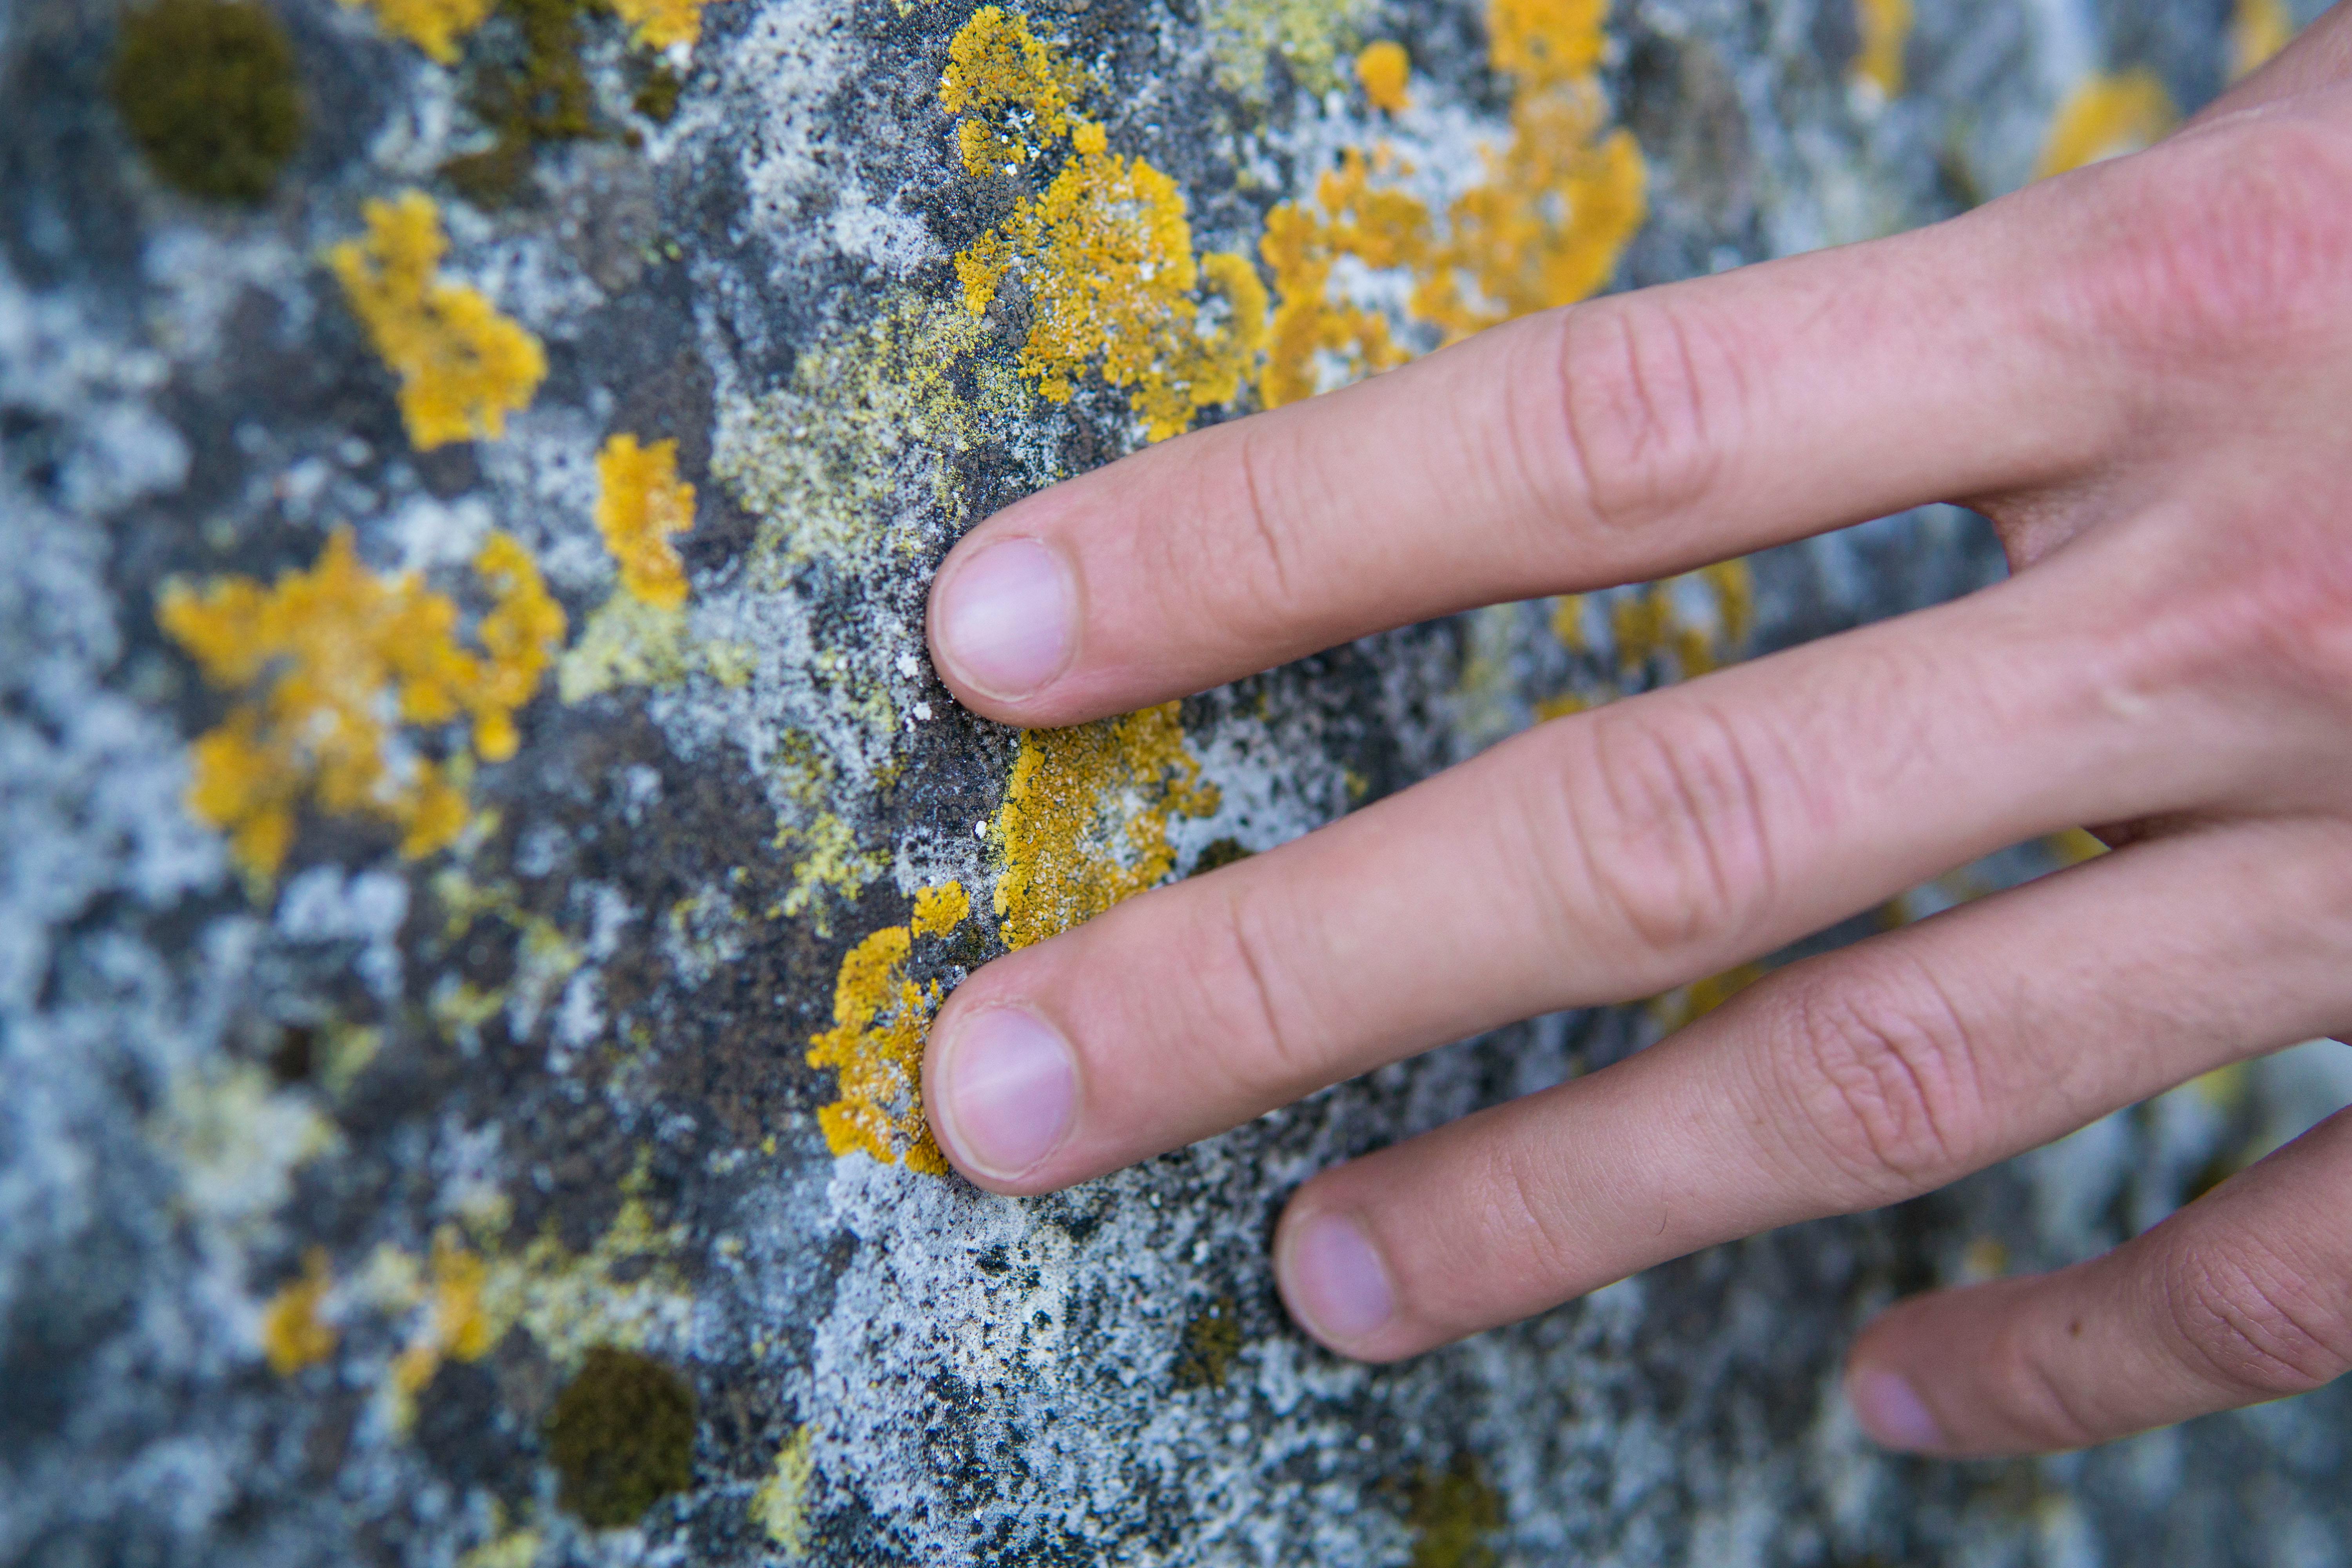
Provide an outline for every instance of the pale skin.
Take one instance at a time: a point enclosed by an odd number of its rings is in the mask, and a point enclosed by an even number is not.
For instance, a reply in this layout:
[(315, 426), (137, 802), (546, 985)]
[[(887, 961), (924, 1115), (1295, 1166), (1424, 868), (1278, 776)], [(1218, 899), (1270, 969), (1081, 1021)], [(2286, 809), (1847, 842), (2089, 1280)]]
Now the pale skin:
[[(1924, 1193), (2215, 1068), (2352, 1026), (2352, 11), (2338, 6), (2273, 62), (2158, 148), (2045, 182), (1933, 228), (1530, 317), (1342, 392), (1182, 437), (1027, 500), (982, 524), (947, 557), (930, 600), (933, 661), (961, 701), (1008, 724), (1053, 727), (1142, 708), (1382, 629), (1474, 606), (1654, 578), (1933, 500), (1962, 501), (1994, 521), (2015, 572), (1974, 596), (1550, 722), (1291, 844), (1143, 897), (973, 974), (934, 1025), (923, 1074), (930, 1122), (958, 1169), (995, 1193), (1046, 1193), (1224, 1130), (1325, 1085), (1526, 1016), (1643, 997), (1755, 958), (2006, 844), (2090, 824), (2116, 852), (1957, 910), (1783, 969), (1632, 1059), (1318, 1174), (1293, 1196), (1273, 1243), (1276, 1277), (1294, 1318), (1339, 1353), (1385, 1362), (1529, 1315), (1700, 1247)], [(1887, 1310), (1852, 1346), (1845, 1387), (1862, 1426), (1891, 1447), (1954, 1457), (2064, 1449), (2325, 1384), (2352, 1366), (2352, 1112), (2344, 1112), (2104, 1258), (2053, 1273), (1931, 1293)]]

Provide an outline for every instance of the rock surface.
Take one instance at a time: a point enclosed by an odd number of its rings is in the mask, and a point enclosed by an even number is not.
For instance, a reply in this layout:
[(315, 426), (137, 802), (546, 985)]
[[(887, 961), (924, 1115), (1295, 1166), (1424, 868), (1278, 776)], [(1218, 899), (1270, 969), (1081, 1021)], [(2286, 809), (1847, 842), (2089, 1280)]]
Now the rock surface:
[[(1512, 1329), (1387, 1370), (1336, 1362), (1286, 1325), (1263, 1251), (1282, 1197), (1319, 1166), (1636, 1050), (1741, 978), (1455, 1045), (1066, 1195), (1014, 1203), (946, 1176), (912, 1110), (912, 1063), (936, 996), (975, 965), (1143, 888), (1273, 846), (1545, 717), (1967, 591), (2001, 570), (1979, 523), (1935, 508), (1660, 585), (1491, 610), (1370, 640), (1113, 726), (1022, 737), (958, 710), (924, 662), (919, 610), (931, 565), (960, 531), (1005, 501), (1145, 442), (1377, 370), (1507, 313), (1915, 225), (2155, 132), (2294, 20), (2274, 5), (2105, 0), (1654, 0), (1598, 8), (1464, 0), (1042, 0), (1026, 15), (930, 0), (11, 0), (0, 23), (0, 1562), (104, 1563), (2347, 1563), (2346, 1389), (2051, 1462), (1926, 1467), (1872, 1451), (1834, 1399), (1837, 1352), (1854, 1325), (1902, 1290), (2095, 1252), (2352, 1096), (2340, 1047), (2313, 1047), (2190, 1086), (1930, 1200), (1712, 1250)], [(1827, 942), (2046, 869), (2062, 842), (1960, 871)]]

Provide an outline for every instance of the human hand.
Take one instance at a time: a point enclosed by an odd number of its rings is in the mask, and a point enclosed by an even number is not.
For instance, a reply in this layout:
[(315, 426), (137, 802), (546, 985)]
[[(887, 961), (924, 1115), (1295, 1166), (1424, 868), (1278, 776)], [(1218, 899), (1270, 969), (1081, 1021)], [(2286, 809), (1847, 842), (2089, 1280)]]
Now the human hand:
[[(2114, 855), (1781, 971), (1633, 1059), (1318, 1175), (1290, 1201), (1274, 1247), (1292, 1314), (1335, 1351), (1385, 1361), (1532, 1313), (1668, 1258), (1771, 1226), (1912, 1197), (2189, 1078), (2352, 1022), (2352, 16), (2339, 7), (2270, 67), (2159, 148), (2041, 184), (1935, 228), (1530, 317), (1367, 384), (1173, 441), (1009, 508), (952, 551), (931, 594), (934, 661), (959, 699), (1007, 723), (1062, 726), (1181, 695), (1378, 630), (1480, 605), (1652, 578), (1936, 500), (1960, 500), (1993, 519), (2016, 574), (1977, 595), (1549, 723), (1292, 844), (1139, 899), (974, 973), (935, 1023), (923, 1082), (940, 1144), (971, 1180), (1003, 1194), (1056, 1189), (1211, 1134), (1338, 1079), (1525, 1016), (1644, 996), (1756, 957), (2000, 847), (2077, 824), (2113, 824)], [(2102, 1259), (1905, 1302), (1868, 1328), (1851, 1354), (1847, 1386), (1864, 1426), (1891, 1445), (1952, 1456), (2066, 1447), (2325, 1384), (2352, 1363), (2352, 1116), (2346, 1112)]]

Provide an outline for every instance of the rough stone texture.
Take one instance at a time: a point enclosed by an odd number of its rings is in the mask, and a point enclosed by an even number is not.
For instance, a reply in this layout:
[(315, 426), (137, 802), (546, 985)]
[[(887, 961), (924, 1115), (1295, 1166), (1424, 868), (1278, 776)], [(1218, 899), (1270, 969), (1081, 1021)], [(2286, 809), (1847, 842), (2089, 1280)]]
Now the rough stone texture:
[[(1929, 1200), (1709, 1251), (1517, 1327), (1387, 1370), (1340, 1363), (1287, 1327), (1263, 1253), (1283, 1195), (1319, 1166), (1640, 1048), (1699, 998), (1541, 1020), (1374, 1074), (1213, 1141), (1053, 1199), (1011, 1202), (826, 1139), (839, 1075), (808, 1063), (847, 957), (952, 878), (977, 912), (908, 948), (913, 981), (950, 984), (998, 950), (1006, 793), (1023, 742), (956, 709), (922, 661), (921, 595), (946, 544), (999, 504), (1141, 440), (1126, 395), (1091, 373), (1057, 405), (1019, 371), (1026, 285), (970, 314), (951, 263), (1052, 174), (968, 174), (939, 87), (965, 4), (723, 0), (663, 48), (604, 10), (514, 2), (438, 60), (357, 8), (282, 0), (304, 131), (263, 201), (240, 206), (175, 190), (128, 128), (117, 40), (142, 13), (97, 0), (9, 0), (0, 16), (0, 1561), (27, 1563), (2347, 1563), (2346, 1389), (2051, 1462), (1928, 1467), (1875, 1455), (1833, 1399), (1837, 1351), (1855, 1323), (1903, 1290), (2093, 1253), (2352, 1096), (2342, 1049), (2315, 1047), (2172, 1094)], [(2184, 106), (2217, 91), (2228, 61), (2218, 0), (1924, 0), (1891, 98), (1856, 75), (1867, 16), (1843, 0), (1619, 7), (1599, 80), (1646, 162), (1649, 216), (1614, 271), (1633, 286), (1929, 221), (2029, 178), (2063, 100), (2092, 72), (2147, 65)], [(1216, 798), (1171, 811), (1158, 771), (1112, 807), (1159, 822), (1178, 876), (1304, 831), (1530, 722), (1546, 698), (1596, 699), (1952, 595), (1999, 574), (1998, 551), (1974, 519), (1934, 509), (1756, 558), (1752, 635), (1721, 580), (1593, 600), (1566, 642), (1548, 605), (1507, 607), (1367, 641), (1183, 704), (1181, 742)], [(248, 876), (188, 792), (194, 743), (230, 724), (236, 702), (157, 621), (170, 588), (310, 570), (344, 525), (372, 574), (414, 570), (475, 629), (494, 601), (468, 563), (496, 533), (520, 541), (568, 621), (560, 665), (530, 676), (515, 752), (383, 710), (388, 791), (443, 765), (467, 807), (462, 828), (416, 854), (386, 812), (299, 801), (283, 864)], [(1512, 102), (1472, 0), (1067, 0), (1030, 21), (1093, 74), (1079, 111), (1177, 182), (1197, 249), (1255, 256), (1270, 209), (1302, 199), (1342, 149), (1393, 142), (1428, 202), (1473, 184)], [(421, 448), (325, 254), (365, 232), (365, 201), (427, 191), (452, 241), (444, 267), (542, 345), (547, 371), (497, 437)], [(612, 433), (670, 441), (696, 498), (682, 608), (658, 614), (619, 587), (597, 523), (598, 450)], [(1386, 120), (1355, 85), (1354, 49), (1381, 37), (1410, 46), (1413, 108)], [(2031, 845), (1913, 895), (1911, 915), (2048, 867)], [(1369, 271), (1349, 286), (1429, 346)], [(234, 144), (269, 166), (286, 115)], [(1669, 602), (1664, 653), (1625, 644)]]

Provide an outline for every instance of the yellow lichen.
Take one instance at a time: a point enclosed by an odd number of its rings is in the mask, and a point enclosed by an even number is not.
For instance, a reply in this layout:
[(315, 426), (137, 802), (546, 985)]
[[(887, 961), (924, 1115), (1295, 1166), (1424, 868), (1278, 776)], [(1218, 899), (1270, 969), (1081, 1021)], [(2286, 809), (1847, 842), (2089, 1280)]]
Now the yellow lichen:
[(479, 27), (495, 7), (496, 0), (340, 0), (347, 9), (365, 5), (376, 16), (378, 25), (388, 34), (406, 39), (437, 62), (449, 65), (457, 59), (457, 42)]
[(409, 1344), (394, 1359), (390, 1372), (394, 1386), (401, 1395), (412, 1398), (427, 1384), (445, 1360), (472, 1362), (486, 1354), (495, 1342), (482, 1300), (488, 1268), (482, 1258), (461, 1244), (454, 1227), (443, 1226), (434, 1237), (430, 1260), (430, 1283), (425, 1293), (425, 1313)]
[(746, 684), (757, 664), (757, 650), (743, 642), (691, 637), (688, 613), (682, 605), (664, 608), (625, 591), (613, 594), (590, 614), (579, 637), (562, 657), (557, 668), (557, 689), (561, 700), (571, 705), (617, 689), (635, 687), (667, 688), (680, 685), (691, 675), (703, 674), (730, 689)]
[(1066, 136), (1070, 154), (1044, 192), (1022, 196), (1009, 217), (955, 258), (965, 306), (975, 317), (987, 311), (1009, 279), (1027, 287), (1032, 322), (1016, 363), (1047, 400), (1066, 404), (1090, 371), (1125, 392), (1150, 440), (1164, 439), (1188, 427), (1198, 410), (1233, 400), (1254, 371), (1265, 335), (1267, 294), (1248, 258), (1234, 254), (1194, 258), (1184, 198), (1173, 180), (1147, 162), (1111, 153), (1104, 128), (1072, 114), (1084, 79), (1057, 48), (1031, 33), (1025, 21), (991, 5), (975, 14), (954, 38), (940, 96), (950, 111), (961, 113), (960, 143), (970, 172), (1013, 172)]
[(1513, 80), (1512, 139), (1486, 155), (1485, 179), (1450, 205), (1443, 228), (1420, 199), (1377, 184), (1385, 161), (1349, 148), (1318, 180), (1314, 200), (1278, 206), (1269, 216), (1261, 251), (1274, 275), (1278, 301), (1260, 389), (1263, 404), (1273, 407), (1404, 362), (1413, 351), (1395, 339), (1385, 313), (1334, 296), (1339, 263), (1345, 258), (1374, 271), (1401, 270), (1412, 283), (1407, 314), (1453, 340), (1524, 313), (1580, 300), (1605, 284), (1645, 213), (1646, 170), (1629, 132), (1605, 130), (1606, 106), (1593, 74), (1603, 50), (1603, 0), (1496, 0), (1489, 17), (1491, 65)]
[(1550, 620), (1550, 627), (1556, 638), (1571, 653), (1583, 653), (1589, 646), (1584, 623), (1584, 596), (1580, 595), (1562, 595), (1556, 603)]
[(283, 1377), (324, 1360), (334, 1352), (340, 1339), (335, 1330), (320, 1318), (320, 1308), (331, 1284), (326, 1250), (314, 1247), (306, 1253), (303, 1274), (279, 1289), (264, 1309), (261, 1331), (263, 1350), (272, 1370)]
[[(1163, 439), (1186, 428), (1198, 410), (1233, 398), (1255, 361), (1265, 332), (1266, 292), (1245, 258), (1194, 258), (1183, 197), (1172, 179), (1148, 163), (1109, 152), (1101, 127), (1080, 121), (1070, 138), (1075, 153), (1041, 195), (1023, 198), (1008, 219), (955, 258), (966, 305), (976, 315), (986, 311), (1009, 277), (1028, 286), (1032, 323), (1017, 361), (1049, 402), (1067, 403), (1090, 368), (1124, 391), (1151, 441)], [(1209, 299), (1195, 298), (1205, 278)]]
[[(1255, 371), (1262, 403), (1273, 407), (1410, 358), (1383, 311), (1334, 297), (1341, 260), (1407, 273), (1412, 316), (1453, 339), (1530, 310), (1581, 300), (1605, 283), (1645, 211), (1645, 169), (1629, 133), (1610, 130), (1595, 73), (1603, 52), (1606, 0), (1496, 0), (1490, 17), (1492, 65), (1514, 81), (1511, 142), (1487, 154), (1486, 179), (1451, 205), (1442, 234), (1424, 203), (1374, 185), (1375, 163), (1352, 148), (1318, 180), (1314, 201), (1286, 205), (1271, 214), (1259, 247), (1280, 300), (1269, 323), (1265, 286), (1242, 256), (1193, 258), (1183, 195), (1171, 179), (1145, 161), (1110, 153), (1102, 127), (1075, 117), (1077, 76), (1022, 21), (989, 6), (958, 33), (941, 96), (959, 113), (968, 169), (1013, 173), (1066, 132), (1072, 153), (1044, 192), (1021, 197), (1012, 216), (955, 258), (967, 307), (984, 312), (1010, 278), (1027, 285), (1033, 314), (1018, 364), (1050, 401), (1067, 402), (1090, 372), (1127, 393), (1150, 440), (1185, 429), (1199, 410), (1231, 401)], [(1402, 109), (1410, 64), (1401, 45), (1375, 43), (1358, 58), (1358, 75), (1375, 103)]]
[(1496, 0), (1490, 16), (1490, 63), (1514, 79), (1511, 142), (1487, 157), (1486, 181), (1459, 197), (1450, 208), (1447, 240), (1412, 306), (1414, 314), (1439, 326), (1449, 338), (1464, 336), (1522, 314), (1575, 302), (1604, 286), (1646, 214), (1646, 167), (1629, 132), (1606, 129), (1607, 107), (1593, 72), (1602, 51), (1606, 0)]
[(512, 714), (530, 699), (564, 634), (564, 618), (527, 552), (507, 534), (493, 534), (473, 563), (494, 599), (477, 627), (480, 654), (460, 646), (457, 603), (425, 588), (415, 574), (382, 578), (360, 563), (351, 531), (337, 531), (311, 571), (286, 571), (271, 587), (244, 576), (219, 580), (201, 593), (177, 584), (165, 591), (157, 615), (162, 627), (191, 654), (213, 685), (242, 693), (224, 722), (194, 742), (188, 804), (195, 816), (229, 834), (234, 856), (250, 877), (267, 882), (283, 862), (305, 797), (331, 815), (369, 815), (402, 829), (404, 855), (417, 858), (452, 844), (466, 823), (462, 754), (438, 763), (404, 740), (400, 725), (433, 729), (468, 720), (475, 755), (489, 763), (511, 757), (519, 742)]
[(1890, 100), (1901, 95), (1906, 84), (1906, 52), (1915, 19), (1912, 0), (1855, 0), (1860, 43), (1852, 68), (1853, 79), (1869, 86), (1881, 99)]
[(686, 1241), (684, 1226), (656, 1226), (646, 1202), (646, 1165), (643, 1158), (618, 1184), (624, 1199), (610, 1226), (585, 1255), (572, 1253), (551, 1225), (518, 1251), (499, 1239), (508, 1223), (504, 1203), (479, 1204), (467, 1222), (471, 1237), (451, 1225), (436, 1230), (426, 1259), (388, 1243), (379, 1247), (354, 1288), (387, 1313), (415, 1315), (406, 1344), (390, 1363), (379, 1390), (385, 1418), (394, 1430), (404, 1430), (415, 1416), (415, 1398), (446, 1361), (478, 1361), (513, 1331), (526, 1331), (561, 1372), (570, 1373), (595, 1344), (638, 1350), (657, 1338), (676, 1341), (688, 1329), (693, 1305), (683, 1277), (670, 1260)]
[(1411, 65), (1406, 48), (1392, 40), (1382, 40), (1366, 46), (1355, 58), (1356, 76), (1370, 104), (1391, 113), (1401, 113), (1409, 107), (1408, 84)]
[(605, 545), (615, 562), (624, 589), (646, 605), (673, 609), (684, 605), (688, 591), (683, 563), (670, 538), (694, 526), (695, 489), (677, 477), (675, 439), (641, 447), (634, 434), (621, 433), (609, 437), (597, 459), (600, 491), (594, 516)]
[(1024, 16), (990, 5), (974, 13), (950, 42), (950, 62), (940, 81), (940, 100), (947, 112), (959, 117), (958, 146), (967, 171), (975, 175), (1013, 173), (1071, 132), (1071, 113), (1085, 89), (1085, 74), (1058, 49), (1033, 34)]
[(813, 1429), (802, 1425), (781, 1445), (772, 1471), (753, 1494), (749, 1514), (788, 1561), (803, 1556), (807, 1549), (807, 1494), (814, 1474), (812, 1448)]
[(915, 935), (945, 936), (969, 916), (971, 907), (969, 898), (960, 882), (951, 881), (938, 887), (922, 889), (917, 893), (911, 929)]
[(426, 451), (448, 443), (504, 435), (507, 415), (528, 407), (547, 369), (539, 342), (472, 288), (440, 281), (437, 269), (448, 245), (433, 202), (413, 190), (394, 201), (371, 200), (364, 205), (368, 236), (331, 247), (326, 257), (377, 353), (400, 381), (399, 402), (413, 445)]
[[(909, 288), (886, 297), (872, 318), (829, 331), (797, 359), (791, 385), (752, 400), (723, 399), (712, 468), (761, 525), (761, 553), (782, 569), (820, 555), (848, 565), (869, 560), (889, 561), (918, 547), (921, 535), (909, 522), (920, 510), (905, 503), (911, 492), (952, 513), (956, 478), (952, 457), (979, 444), (988, 412), (1019, 413), (1033, 400), (1019, 372), (975, 353), (987, 334), (985, 323), (956, 302), (930, 300)], [(979, 395), (968, 399), (956, 386), (960, 369), (968, 370)]]
[(1590, 699), (1579, 692), (1568, 691), (1538, 700), (1534, 706), (1535, 718), (1540, 723), (1588, 710), (1593, 705)]
[(1280, 57), (1292, 81), (1317, 94), (1342, 86), (1339, 64), (1374, 9), (1371, 0), (1203, 0), (1198, 10), (1218, 82), (1226, 89), (1254, 101), (1265, 99), (1269, 55)]
[(804, 826), (780, 830), (776, 841), (779, 847), (799, 847), (804, 851), (793, 868), (793, 885), (774, 912), (783, 918), (810, 917), (819, 935), (830, 935), (830, 921), (820, 895), (828, 889), (845, 902), (854, 901), (862, 889), (880, 875), (889, 863), (887, 855), (861, 847), (856, 830), (833, 812), (820, 812)]
[(2061, 866), (2073, 866), (2108, 853), (2108, 847), (2089, 832), (2074, 826), (2046, 837), (2043, 841), (2045, 847)]
[(1675, 989), (1652, 1001), (1651, 1012), (1661, 1025), (1671, 1031), (1708, 1014), (1762, 978), (1766, 972), (1761, 965), (1750, 963)]
[(1659, 672), (1661, 679), (1688, 679), (1709, 673), (1742, 648), (1754, 628), (1754, 594), (1751, 573), (1744, 559), (1712, 565), (1677, 578), (1654, 583), (1618, 594), (1608, 601), (1612, 644), (1621, 673), (1630, 676), (1671, 655), (1673, 667)]
[(1423, 204), (1406, 194), (1374, 188), (1371, 167), (1360, 151), (1347, 149), (1339, 166), (1319, 176), (1315, 203), (1286, 204), (1270, 212), (1261, 246), (1280, 300), (1273, 317), (1260, 386), (1261, 401), (1270, 409), (1323, 391), (1324, 366), (1334, 366), (1339, 380), (1351, 380), (1403, 363), (1412, 353), (1393, 338), (1386, 314), (1330, 298), (1333, 275), (1342, 257), (1376, 270), (1425, 268), (1431, 256), (1430, 216)]
[(1219, 793), (1185, 746), (1175, 702), (1129, 715), (1069, 729), (1024, 732), (992, 836), (1004, 858), (993, 898), (1004, 942), (1016, 950), (1057, 934), (1162, 881), (1176, 863), (1167, 829), (1173, 816), (1204, 817), (1218, 809)]
[(1599, 68), (1605, 44), (1603, 29), (1610, 0), (1491, 0), (1488, 16), (1489, 63), (1493, 69), (1517, 79), (1523, 87), (1539, 87), (1587, 79)]
[[(1755, 627), (1755, 590), (1750, 567), (1744, 559), (1713, 564), (1677, 577), (1601, 595), (1562, 596), (1553, 604), (1549, 623), (1553, 635), (1571, 655), (1592, 654), (1595, 619), (1608, 629), (1603, 648), (1615, 665), (1614, 677), (1592, 683), (1589, 671), (1580, 673), (1581, 689), (1556, 693), (1535, 702), (1535, 717), (1540, 721), (1573, 714), (1647, 685), (1698, 677), (1743, 656)], [(1497, 668), (1490, 679), (1508, 682), (1507, 668)]]
[(682, 45), (690, 47), (699, 40), (702, 11), (710, 0), (607, 0), (614, 13), (634, 29), (635, 39), (641, 45), (656, 50)]
[(819, 1123), (829, 1147), (837, 1156), (859, 1150), (884, 1164), (898, 1162), (920, 1173), (943, 1174), (949, 1169), (922, 1113), (919, 1071), (928, 1026), (941, 997), (938, 982), (918, 984), (906, 974), (915, 935), (943, 936), (969, 912), (969, 900), (959, 883), (919, 892), (910, 924), (883, 928), (862, 940), (844, 959), (836, 979), (833, 1028), (815, 1037), (806, 1057), (810, 1066), (836, 1071), (839, 1099), (819, 1109)]
[(2178, 111), (2162, 82), (2150, 70), (2140, 68), (2116, 75), (2096, 76), (2078, 85), (2061, 106), (2053, 120), (2035, 170), (2036, 179), (2058, 174), (2108, 158), (2141, 150), (2165, 136), (2178, 121)]
[(2230, 30), (2230, 79), (2234, 82), (2246, 77), (2278, 53), (2293, 38), (2297, 29), (2285, 0), (2237, 0)]

